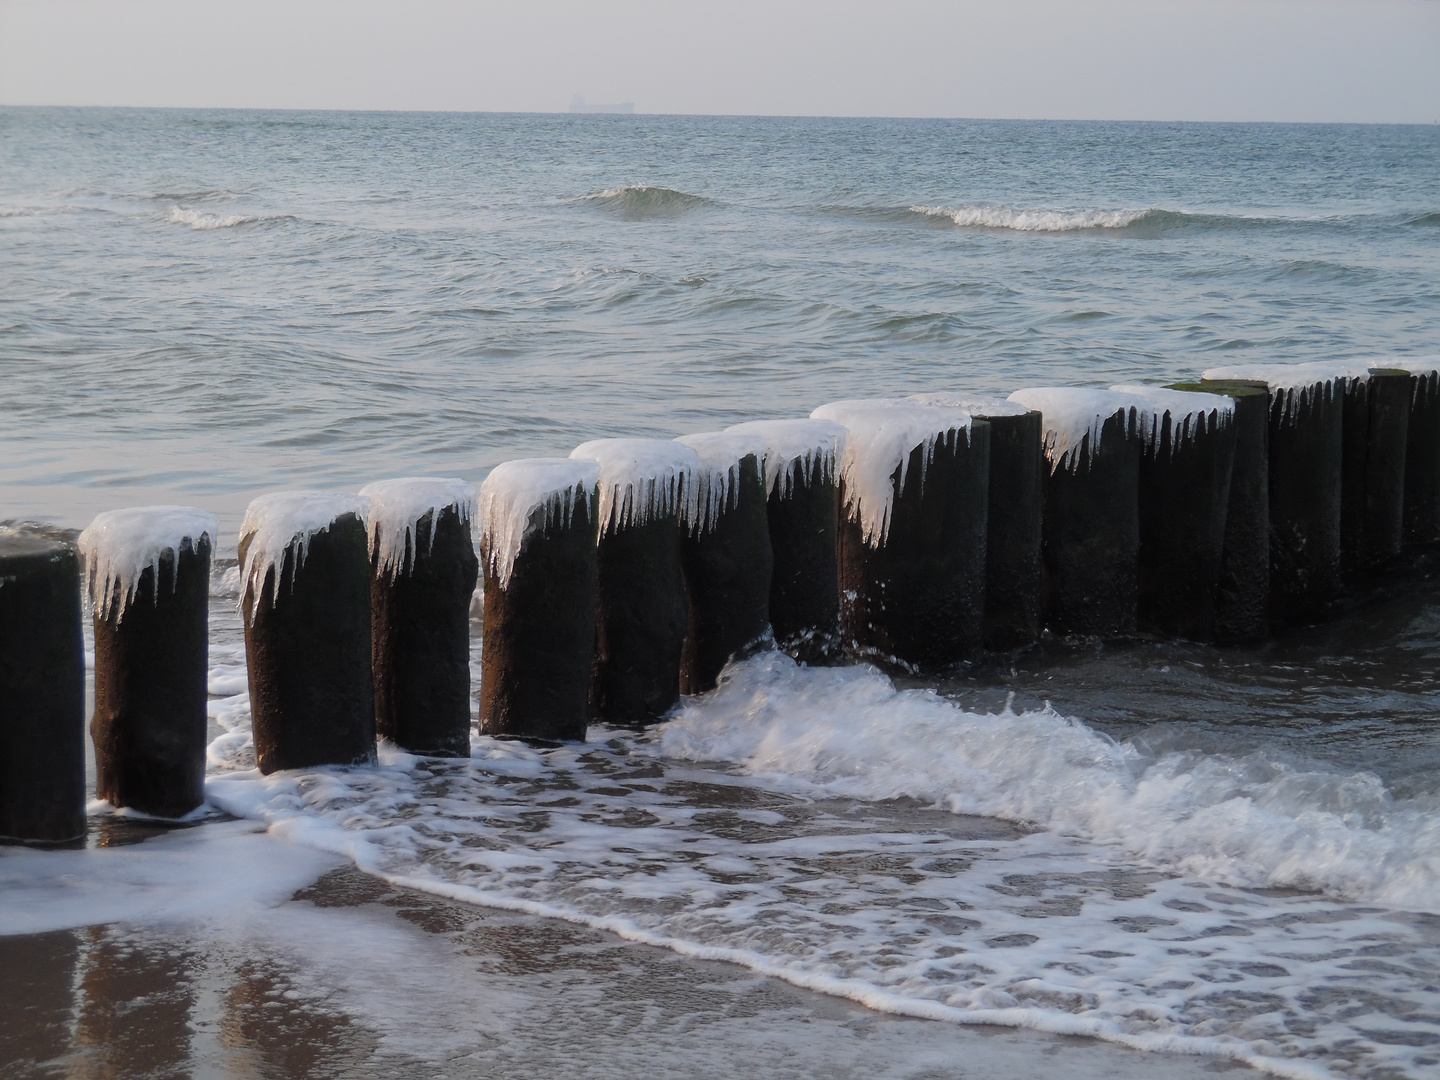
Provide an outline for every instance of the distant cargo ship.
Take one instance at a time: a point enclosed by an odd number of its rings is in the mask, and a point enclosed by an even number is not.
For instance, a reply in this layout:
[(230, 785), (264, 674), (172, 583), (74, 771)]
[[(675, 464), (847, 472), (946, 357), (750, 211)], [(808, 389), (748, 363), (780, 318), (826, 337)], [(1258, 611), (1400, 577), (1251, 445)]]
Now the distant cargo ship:
[(605, 113), (630, 114), (634, 112), (634, 102), (628, 102), (613, 104), (588, 104), (581, 96), (577, 95), (573, 97), (568, 110), (571, 113)]

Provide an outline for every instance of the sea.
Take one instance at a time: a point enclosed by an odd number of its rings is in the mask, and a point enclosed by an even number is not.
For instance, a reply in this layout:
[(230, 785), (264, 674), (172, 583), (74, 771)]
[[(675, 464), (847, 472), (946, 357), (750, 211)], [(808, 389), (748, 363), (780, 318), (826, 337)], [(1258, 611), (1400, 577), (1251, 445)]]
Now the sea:
[[(103, 924), (138, 934), (225, 922), (227, 892), (284, 900), (308, 881), (304, 852), (320, 853), (379, 883), (655, 947), (954, 1032), (979, 1024), (1089, 1037), (1144, 1053), (1184, 1054), (1287, 1078), (1423, 1079), (1440, 1070), (1440, 557), (1416, 551), (1392, 574), (1361, 583), (1333, 618), (1250, 647), (1058, 640), (932, 677), (756, 655), (645, 733), (592, 727), (587, 742), (548, 748), (474, 737), (469, 761), (425, 760), (382, 745), (378, 767), (258, 776), (253, 764), (234, 537), (249, 499), (278, 489), (352, 489), (379, 478), (431, 475), (481, 481), (495, 464), (609, 436), (672, 436), (809, 411), (829, 400), (947, 390), (1005, 394), (1026, 386), (1169, 382), (1217, 365), (1440, 354), (1440, 127), (0, 108), (0, 523), (77, 531), (100, 511), (150, 503), (192, 504), (218, 513), (223, 531), (211, 595), (209, 805), (187, 829), (114, 848), (99, 829), (88, 852), (0, 854), (0, 936)], [(409, 1005), (366, 1012), (379, 1046), (437, 1068), (468, 1060), (464, 997), (425, 1006), (425, 979), (395, 974)], [(330, 975), (286, 994), (332, 994), (361, 939), (306, 932), (305, 963)], [(929, 1053), (907, 1073), (904, 1040), (886, 1050), (888, 1076), (970, 1075)], [(263, 840), (269, 854), (205, 858), (206, 836), (216, 853)], [(103, 855), (109, 887), (84, 887)]]

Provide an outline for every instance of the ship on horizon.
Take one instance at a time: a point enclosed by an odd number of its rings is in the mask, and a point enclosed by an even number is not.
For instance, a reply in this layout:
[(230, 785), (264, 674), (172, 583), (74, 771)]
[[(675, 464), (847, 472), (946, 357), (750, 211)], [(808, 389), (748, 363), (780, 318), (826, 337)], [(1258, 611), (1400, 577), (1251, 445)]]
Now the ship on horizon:
[(595, 104), (587, 103), (584, 98), (579, 95), (574, 95), (568, 109), (569, 113), (597, 113), (630, 114), (634, 113), (634, 102), (629, 102), (610, 104)]

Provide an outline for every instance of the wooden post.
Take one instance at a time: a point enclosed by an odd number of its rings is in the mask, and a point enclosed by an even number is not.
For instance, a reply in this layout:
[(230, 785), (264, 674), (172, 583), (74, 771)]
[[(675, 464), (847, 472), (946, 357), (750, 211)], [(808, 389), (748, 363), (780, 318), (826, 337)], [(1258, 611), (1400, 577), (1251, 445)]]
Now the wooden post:
[(285, 492), (260, 497), (251, 503), (242, 522), (239, 546), (242, 569), (242, 599), (256, 757), (261, 773), (326, 765), (366, 764), (375, 761), (375, 723), (371, 649), (370, 562), (365, 521), (365, 500), (359, 496), (317, 492)]
[(1387, 361), (1387, 365), (1404, 369), (1410, 373), (1410, 410), (1407, 429), (1404, 506), (1404, 540), (1409, 543), (1432, 543), (1440, 540), (1440, 356), (1415, 359), (1399, 358)]
[(480, 488), (481, 555), (484, 572), (484, 630), (479, 726), (483, 734), (537, 739), (582, 741), (586, 733), (597, 618), (598, 463), (586, 460), (539, 458), (515, 460), (495, 467)]
[(208, 728), (208, 606), (213, 539), (219, 529), (214, 515), (189, 507), (155, 506), (101, 513), (78, 539), (92, 604), (95, 641), (95, 709), (91, 727), (96, 760), (96, 794), (118, 807), (128, 807), (159, 817), (182, 817), (204, 802), (203, 785)]

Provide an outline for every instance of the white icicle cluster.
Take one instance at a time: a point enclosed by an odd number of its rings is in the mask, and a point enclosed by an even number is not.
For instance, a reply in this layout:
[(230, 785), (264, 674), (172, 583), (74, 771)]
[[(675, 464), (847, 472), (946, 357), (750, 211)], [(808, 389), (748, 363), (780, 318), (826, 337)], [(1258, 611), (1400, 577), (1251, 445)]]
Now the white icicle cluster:
[(1225, 395), (1202, 392), (1183, 391), (1141, 384), (1118, 384), (1111, 387), (1111, 391), (1142, 397), (1151, 402), (1153, 410), (1148, 423), (1143, 426), (1140, 433), (1147, 449), (1153, 451), (1160, 439), (1165, 417), (1169, 415), (1171, 431), (1170, 451), (1172, 455), (1186, 442), (1208, 431), (1214, 431), (1233, 422), (1236, 405), (1234, 399)]
[[(340, 517), (351, 513), (364, 522), (368, 500), (357, 494), (330, 492), (295, 491), (268, 494), (253, 500), (247, 508), (240, 530), (240, 543), (247, 550), (241, 572), (241, 606), (247, 621), (253, 617), (253, 603), (258, 600), (269, 572), (273, 569), (275, 574), (272, 605), (276, 598), (287, 558), (293, 559), (296, 570), (303, 566), (312, 536), (328, 529)], [(251, 605), (246, 604), (246, 596), (251, 597)]]
[(1287, 421), (1294, 424), (1302, 406), (1311, 396), (1323, 393), (1326, 385), (1334, 385), (1337, 391), (1344, 391), (1351, 382), (1368, 382), (1370, 375), (1367, 363), (1326, 361), (1295, 364), (1232, 365), (1205, 370), (1201, 377), (1208, 381), (1241, 381), (1263, 383), (1268, 387), (1272, 402), (1280, 401)]
[(788, 496), (798, 478), (810, 476), (818, 463), (821, 483), (833, 482), (836, 475), (837, 463), (844, 452), (846, 432), (844, 426), (829, 420), (809, 419), (783, 419), (746, 422), (725, 429), (732, 433), (760, 436), (765, 441), (764, 468), (767, 492), (772, 495), (778, 491), (782, 497)]
[[(813, 411), (812, 418), (830, 420), (843, 425), (847, 433), (840, 473), (841, 485), (845, 493), (844, 513), (860, 523), (863, 540), (872, 547), (881, 547), (887, 538), (896, 492), (904, 489), (911, 453), (921, 447), (921, 485), (938, 444), (963, 433), (968, 444), (972, 422), (971, 415), (959, 409), (922, 405), (899, 399), (862, 399), (830, 403)], [(898, 469), (898, 484), (893, 480)]]
[(100, 619), (105, 620), (113, 614), (118, 623), (134, 598), (144, 571), (153, 567), (158, 598), (160, 562), (167, 553), (177, 559), (183, 547), (197, 549), (202, 539), (208, 540), (213, 551), (219, 523), (213, 514), (193, 507), (158, 505), (117, 510), (98, 515), (79, 537), (78, 546), (84, 565), (87, 590), (93, 608)]
[(690, 448), (673, 440), (650, 439), (605, 439), (587, 442), (575, 448), (570, 455), (571, 459), (595, 461), (599, 466), (599, 504), (600, 536), (605, 536), (612, 530), (642, 525), (652, 520), (674, 514), (682, 520), (694, 520), (696, 491), (694, 477), (700, 465), (698, 455)]
[(600, 476), (600, 465), (594, 461), (565, 458), (532, 458), (509, 461), (495, 467), (479, 488), (480, 548), (489, 570), (496, 578), (501, 589), (506, 588), (525, 539), (550, 529), (569, 528), (576, 508), (581, 504), (590, 505)]
[(694, 518), (686, 518), (681, 522), (691, 533), (702, 533), (712, 530), (723, 512), (737, 504), (739, 494), (740, 464), (746, 456), (755, 456), (758, 467), (763, 471), (766, 447), (765, 439), (757, 434), (729, 431), (694, 434), (680, 437), (675, 440), (696, 452), (699, 464), (694, 476), (695, 500), (686, 500), (687, 506), (693, 506)]
[(1127, 413), (1138, 430), (1143, 431), (1153, 422), (1153, 406), (1146, 398), (1110, 390), (1070, 387), (1038, 387), (1021, 389), (1007, 399), (1042, 414), (1043, 448), (1052, 473), (1063, 467), (1073, 471), (1079, 467), (1081, 446), (1085, 444), (1088, 457), (1092, 458), (1098, 449), (1105, 423), (1118, 414)]
[(455, 507), (463, 523), (473, 527), (476, 511), (476, 491), (472, 485), (462, 480), (450, 478), (402, 478), (374, 482), (361, 489), (359, 495), (368, 500), (367, 520), (370, 552), (378, 561), (378, 572), (389, 578), (413, 571), (419, 523), (427, 514), (433, 514), (429, 539), (432, 548), (440, 512), (447, 507)]

